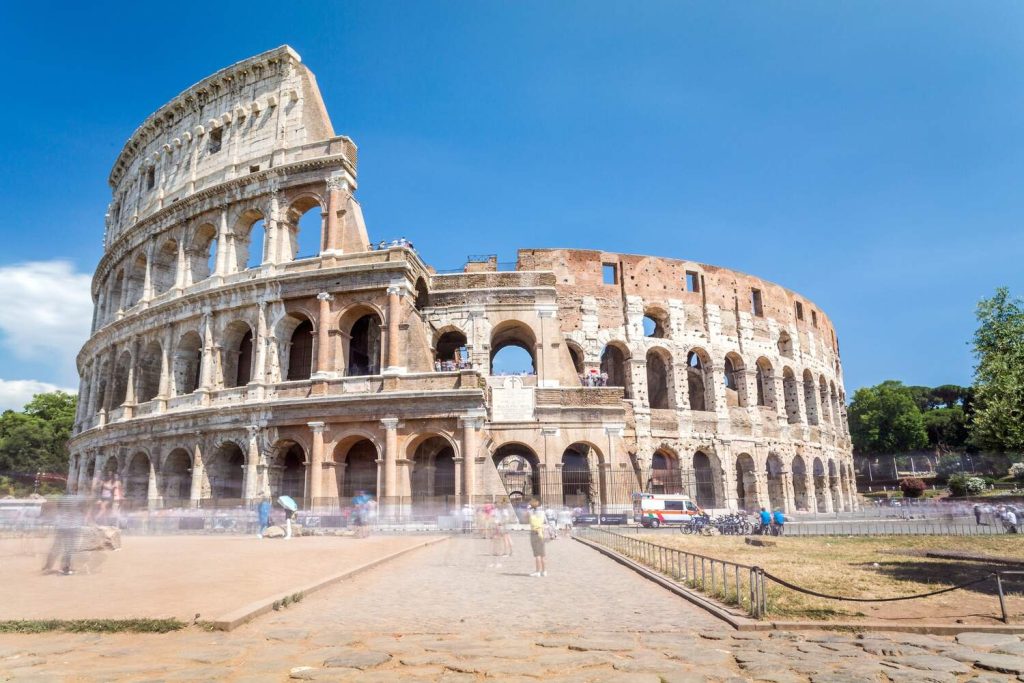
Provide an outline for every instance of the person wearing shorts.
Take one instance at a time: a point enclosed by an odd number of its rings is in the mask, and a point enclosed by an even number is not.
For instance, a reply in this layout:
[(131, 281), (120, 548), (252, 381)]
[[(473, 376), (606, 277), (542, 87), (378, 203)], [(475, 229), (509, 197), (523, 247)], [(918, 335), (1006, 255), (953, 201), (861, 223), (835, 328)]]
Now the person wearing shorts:
[(533, 552), (535, 563), (535, 571), (529, 576), (542, 577), (547, 575), (546, 571), (545, 556), (546, 527), (547, 523), (545, 514), (540, 508), (539, 500), (533, 499), (530, 504), (529, 520), (531, 548)]

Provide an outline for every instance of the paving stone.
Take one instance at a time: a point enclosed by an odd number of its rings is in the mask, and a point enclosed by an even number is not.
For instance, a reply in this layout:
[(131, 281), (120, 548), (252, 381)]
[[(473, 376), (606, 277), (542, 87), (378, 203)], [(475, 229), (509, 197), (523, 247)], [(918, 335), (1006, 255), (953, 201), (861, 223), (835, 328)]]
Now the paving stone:
[(982, 674), (966, 680), (964, 683), (1005, 683), (1008, 681), (1016, 680), (1013, 677), (996, 674)]
[(389, 653), (376, 651), (353, 651), (348, 653), (337, 655), (323, 662), (324, 668), (350, 668), (362, 670), (376, 667), (389, 661), (393, 658)]
[(967, 632), (956, 635), (956, 642), (963, 645), (981, 648), (992, 648), (1013, 643), (1020, 642), (1019, 638), (1015, 635), (1009, 634), (972, 632)]
[(955, 674), (936, 671), (924, 671), (916, 669), (901, 668), (885, 672), (887, 676), (893, 683), (956, 683), (957, 677)]
[(863, 640), (858, 643), (866, 653), (878, 656), (891, 657), (925, 654), (930, 651), (917, 645), (884, 640), (879, 639), (877, 640)]
[(924, 671), (933, 671), (955, 673), (969, 673), (972, 668), (951, 658), (938, 655), (910, 655), (912, 656), (894, 657), (888, 658), (887, 660), (903, 666)]
[(1020, 657), (1009, 655), (987, 653), (980, 654), (975, 662), (975, 666), (983, 669), (1005, 673), (1019, 675), (1024, 674), (1024, 657)]
[(270, 630), (265, 633), (266, 640), (275, 641), (299, 641), (307, 639), (311, 631), (306, 629), (296, 628), (279, 628)]
[(1024, 656), (1024, 642), (1017, 642), (1004, 644), (994, 647), (991, 651), (996, 654), (1004, 654), (1018, 656)]

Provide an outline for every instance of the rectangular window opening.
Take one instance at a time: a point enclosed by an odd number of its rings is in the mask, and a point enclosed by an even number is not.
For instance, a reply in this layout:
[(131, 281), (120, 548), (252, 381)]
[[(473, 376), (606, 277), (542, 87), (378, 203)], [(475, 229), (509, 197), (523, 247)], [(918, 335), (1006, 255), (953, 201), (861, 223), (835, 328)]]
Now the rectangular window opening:
[(602, 271), (603, 283), (607, 285), (613, 285), (618, 284), (618, 276), (616, 264), (604, 263), (602, 265)]
[(798, 301), (795, 304), (795, 312), (797, 320), (803, 321), (804, 317), (803, 308), (802, 303)]
[(753, 315), (757, 317), (763, 317), (763, 312), (762, 295), (761, 290), (755, 288), (751, 290), (751, 303)]
[(811, 310), (811, 314), (812, 324), (815, 327), (819, 326), (818, 325), (817, 315), (815, 310)]
[(149, 167), (146, 172), (146, 190), (152, 190), (155, 185), (155, 167)]
[(260, 171), (260, 166), (258, 165), (251, 165), (249, 168), (249, 172), (252, 173), (256, 173)]
[(686, 290), (692, 292), (700, 292), (700, 281), (699, 274), (694, 271), (686, 271), (685, 275), (686, 279)]
[(210, 131), (210, 134), (208, 144), (208, 152), (212, 154), (220, 151), (222, 146), (223, 132), (223, 128), (218, 128)]

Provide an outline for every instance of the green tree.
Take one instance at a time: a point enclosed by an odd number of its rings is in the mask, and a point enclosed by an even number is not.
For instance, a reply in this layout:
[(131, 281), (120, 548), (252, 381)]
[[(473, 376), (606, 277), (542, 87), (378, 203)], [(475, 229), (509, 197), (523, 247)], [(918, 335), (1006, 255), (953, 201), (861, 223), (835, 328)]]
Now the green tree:
[(975, 333), (973, 346), (977, 360), (973, 389), (973, 413), (971, 423), (971, 440), (978, 448), (1004, 452), (1009, 451), (1024, 452), (1024, 303), (1019, 299), (1012, 299), (1007, 288), (999, 288), (993, 297), (981, 300), (977, 308), (978, 328)]
[(875, 386), (858, 389), (855, 393), (848, 412), (850, 432), (855, 449), (861, 454), (887, 454), (907, 452), (924, 448), (928, 443), (928, 435), (925, 429), (921, 412), (908, 388), (898, 381), (889, 380)]
[(57, 473), (62, 474), (67, 472), (68, 454), (66, 444), (72, 430), (76, 407), (76, 397), (62, 391), (37, 395), (27, 404), (22, 412), (8, 410), (0, 414), (0, 473), (10, 473), (14, 475), (31, 475), (36, 472)]
[(941, 407), (925, 411), (922, 415), (923, 424), (928, 436), (928, 446), (937, 453), (962, 452), (966, 446), (969, 434), (966, 415), (963, 408), (957, 404), (950, 407)]

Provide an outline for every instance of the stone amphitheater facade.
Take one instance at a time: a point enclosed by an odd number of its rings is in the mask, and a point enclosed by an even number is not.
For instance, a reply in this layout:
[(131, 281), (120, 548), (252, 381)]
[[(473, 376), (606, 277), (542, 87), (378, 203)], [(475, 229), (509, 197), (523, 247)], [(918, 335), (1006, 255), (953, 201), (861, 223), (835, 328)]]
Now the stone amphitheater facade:
[[(239, 62), (193, 85), (146, 119), (125, 144), (108, 178), (114, 195), (106, 219), (105, 251), (91, 284), (95, 310), (92, 334), (78, 356), (81, 385), (69, 470), (69, 489), (85, 491), (106, 473), (121, 473), (129, 502), (150, 507), (241, 505), (266, 495), (290, 494), (308, 508), (336, 508), (359, 489), (378, 494), (385, 517), (519, 495), (607, 511), (628, 509), (633, 491), (687, 492), (706, 507), (833, 511), (857, 506), (838, 345), (832, 322), (810, 300), (775, 284), (733, 270), (684, 260), (573, 249), (520, 249), (514, 269), (501, 269), (494, 258), (470, 258), (460, 273), (436, 273), (405, 240), (371, 243), (357, 198), (357, 147), (350, 138), (335, 135), (313, 75), (292, 49), (285, 46)], [(516, 376), (491, 374), (494, 356), (510, 346), (527, 352), (533, 369)], [(319, 253), (297, 259), (302, 229), (319, 234)]]

